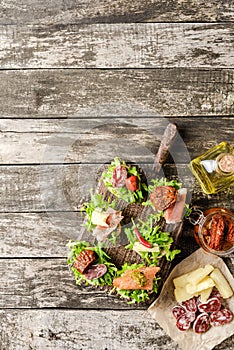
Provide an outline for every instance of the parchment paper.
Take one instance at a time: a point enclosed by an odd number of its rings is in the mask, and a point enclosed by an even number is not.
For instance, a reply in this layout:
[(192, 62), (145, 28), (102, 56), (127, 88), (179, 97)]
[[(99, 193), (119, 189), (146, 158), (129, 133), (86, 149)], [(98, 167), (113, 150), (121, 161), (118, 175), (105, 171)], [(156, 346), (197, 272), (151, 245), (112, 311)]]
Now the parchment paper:
[[(200, 267), (204, 267), (206, 264), (210, 264), (220, 269), (228, 281), (234, 291), (234, 279), (232, 275), (223, 260), (217, 256), (206, 253), (200, 248), (176, 266), (172, 271), (165, 283), (158, 299), (150, 306), (148, 310), (152, 316), (171, 338), (178, 343), (183, 350), (210, 350), (227, 338), (234, 334), (234, 320), (228, 324), (220, 326), (212, 327), (205, 333), (199, 334), (194, 333), (192, 329), (185, 332), (178, 330), (176, 326), (176, 320), (172, 314), (172, 307), (177, 304), (177, 303), (174, 297), (174, 290), (173, 279), (176, 277)], [(231, 298), (224, 300), (223, 304), (229, 308), (234, 314), (234, 295)]]

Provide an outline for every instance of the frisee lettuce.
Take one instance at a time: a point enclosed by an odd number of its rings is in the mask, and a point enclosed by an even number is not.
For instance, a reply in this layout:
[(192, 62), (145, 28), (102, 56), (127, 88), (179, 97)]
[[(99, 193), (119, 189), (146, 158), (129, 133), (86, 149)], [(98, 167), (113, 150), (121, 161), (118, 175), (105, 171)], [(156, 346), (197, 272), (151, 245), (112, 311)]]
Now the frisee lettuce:
[(153, 179), (151, 180), (151, 184), (149, 184), (149, 192), (151, 192), (155, 189), (154, 188), (161, 186), (171, 186), (177, 189), (177, 190), (181, 188), (182, 186), (183, 185), (176, 180), (177, 179), (169, 180), (166, 178), (162, 178), (160, 179)]
[[(67, 262), (71, 269), (74, 275), (77, 285), (81, 285), (83, 284), (87, 285), (100, 286), (104, 286), (108, 285), (111, 286), (113, 282), (113, 279), (116, 275), (117, 270), (116, 266), (112, 263), (110, 258), (103, 249), (102, 245), (100, 243), (96, 246), (90, 247), (89, 243), (85, 241), (80, 241), (69, 241), (67, 245), (70, 249), (68, 256)], [(93, 250), (96, 254), (97, 258), (94, 263), (97, 264), (105, 264), (107, 268), (107, 272), (101, 277), (93, 280), (89, 280), (75, 268), (72, 265), (76, 260), (79, 254), (86, 249)]]
[[(124, 162), (126, 161), (120, 161), (119, 157), (115, 157), (113, 161), (111, 163), (106, 172), (103, 172), (101, 179), (104, 183), (108, 190), (118, 198), (119, 198), (129, 203), (133, 203), (136, 202), (140, 203), (143, 201), (144, 197), (143, 191), (147, 191), (147, 185), (143, 183), (142, 183), (140, 174), (137, 170), (136, 166), (129, 166)], [(124, 167), (125, 167), (128, 173), (128, 176), (133, 176), (131, 175), (137, 176), (138, 182), (138, 190), (134, 191), (129, 191), (126, 187), (116, 188), (113, 186), (112, 181), (112, 177), (114, 169), (120, 165)]]
[[(180, 253), (180, 250), (171, 250), (171, 246), (173, 242), (173, 238), (171, 236), (169, 232), (162, 232), (159, 224), (158, 226), (158, 216), (153, 214), (148, 216), (146, 221), (139, 220), (139, 221), (136, 225), (142, 237), (147, 241), (152, 244), (152, 247), (157, 246), (160, 250), (157, 252), (139, 252), (142, 258), (146, 261), (149, 266), (153, 266), (157, 265), (160, 258), (165, 256), (168, 261), (172, 261), (175, 257), (175, 255)], [(138, 240), (134, 232), (134, 228), (133, 226), (129, 228), (125, 228), (125, 233), (129, 242), (130, 243), (124, 247), (127, 249), (133, 249), (134, 243), (139, 241)]]

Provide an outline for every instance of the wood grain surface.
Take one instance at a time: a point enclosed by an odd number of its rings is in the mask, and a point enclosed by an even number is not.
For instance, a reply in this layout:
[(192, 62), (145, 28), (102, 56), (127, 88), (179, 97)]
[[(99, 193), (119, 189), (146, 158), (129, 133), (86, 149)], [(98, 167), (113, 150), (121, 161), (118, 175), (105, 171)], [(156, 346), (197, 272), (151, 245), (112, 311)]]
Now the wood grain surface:
[[(9, 118), (15, 117), (24, 118), (58, 118), (71, 117), (75, 118), (92, 117), (123, 117), (130, 116), (135, 118), (139, 116), (175, 116), (179, 117), (186, 116), (207, 116), (232, 115), (234, 111), (234, 94), (233, 90), (234, 78), (233, 70), (229, 69), (218, 70), (213, 68), (207, 70), (203, 69), (174, 68), (170, 69), (139, 69), (103, 70), (65, 69), (21, 70), (0, 70), (0, 112), (2, 117)], [(31, 123), (24, 124), (20, 121), (21, 129), (27, 129)], [(48, 128), (47, 132), (54, 132), (53, 128)], [(11, 121), (4, 124), (11, 126)], [(39, 131), (40, 124), (37, 128)]]
[(120, 24), (93, 24), (86, 26), (71, 24), (63, 26), (43, 26), (27, 25), (18, 26), (14, 25), (0, 26), (0, 48), (1, 68), (7, 69), (22, 68), (91, 68), (170, 68), (178, 67), (201, 68), (233, 68), (234, 64), (233, 33), (234, 24), (230, 23), (183, 23), (179, 24), (155, 23), (146, 24), (142, 23)]
[[(1, 338), (2, 350), (7, 350), (44, 349), (48, 348), (52, 350), (62, 349), (77, 350), (96, 350), (97, 348), (105, 350), (111, 349), (128, 348), (132, 350), (150, 350), (153, 348), (163, 350), (178, 350), (179, 348), (175, 342), (171, 340), (156, 322), (150, 318), (148, 313), (143, 310), (124, 310), (120, 311), (110, 310), (70, 310), (53, 309), (49, 310), (1, 310), (2, 328)], [(214, 350), (232, 350), (234, 338), (233, 335), (214, 348)], [(12, 336), (13, 332), (18, 338)]]
[[(118, 118), (93, 118), (43, 119), (39, 120), (29, 119), (25, 120), (17, 119), (0, 119), (0, 141), (1, 145), (0, 164), (60, 164), (83, 163), (88, 164), (97, 163), (104, 164), (119, 154), (125, 159), (139, 163), (152, 162), (165, 128), (170, 120), (178, 124), (179, 135), (176, 139), (173, 147), (172, 156), (177, 163), (185, 163), (224, 140), (231, 143), (233, 139), (234, 117), (214, 117), (206, 118), (202, 117), (190, 118), (173, 118), (167, 119), (159, 117), (137, 118), (132, 117)], [(219, 133), (212, 137), (218, 128)]]
[[(76, 286), (72, 273), (69, 271), (65, 258), (61, 259), (44, 259), (40, 258), (36, 259), (0, 259), (0, 279), (2, 286), (4, 283), (4, 288), (1, 288), (1, 301), (0, 308), (57, 308), (81, 308), (87, 309), (91, 308), (115, 309), (122, 308), (124, 309), (133, 307), (126, 305), (126, 301), (121, 300), (116, 296), (109, 296), (106, 291), (93, 288), (81, 287)], [(14, 281), (14, 288), (12, 291), (12, 281)]]
[[(115, 296), (108, 296), (106, 291), (76, 286), (66, 263), (67, 249), (66, 242), (81, 237), (83, 217), (80, 211), (82, 205), (89, 197), (90, 187), (96, 188), (102, 166), (118, 153), (128, 160), (141, 164), (148, 177), (152, 177), (153, 160), (166, 124), (171, 121), (177, 123), (180, 134), (164, 167), (164, 174), (170, 178), (178, 177), (190, 191), (192, 204), (203, 209), (220, 205), (234, 211), (233, 189), (209, 197), (203, 193), (188, 168), (189, 160), (222, 141), (233, 143), (234, 83), (234, 47), (233, 43), (234, 1), (202, 0), (159, 1), (93, 0), (52, 0), (2, 0), (0, 4), (0, 242), (0, 350), (118, 350), (122, 349), (141, 350), (180, 349), (146, 312), (146, 306), (130, 306)], [(173, 263), (177, 263), (198, 248), (193, 236), (193, 226), (186, 220), (179, 244), (181, 252)], [(232, 350), (234, 338), (230, 337), (213, 350)], [(234, 273), (231, 259), (225, 259), (230, 271)]]
[[(0, 70), (0, 85), (1, 89), (0, 102), (1, 116), (7, 118), (17, 117), (24, 118), (63, 118), (69, 116), (74, 118), (91, 117), (108, 117), (112, 116), (123, 117), (130, 116), (134, 117), (139, 116), (145, 117), (152, 116), (193, 116), (230, 115), (234, 113), (234, 94), (233, 89), (234, 79), (233, 70), (229, 69), (216, 70), (212, 68), (208, 70), (202, 69), (138, 69), (108, 70), (60, 69), (52, 70), (48, 69), (38, 70)], [(25, 129), (31, 123), (23, 124), (19, 122)], [(55, 130), (48, 129), (49, 133)]]
[[(91, 310), (55, 310), (4, 310), (0, 311), (2, 322), (2, 329), (1, 338), (2, 350), (46, 349), (47, 348), (53, 350), (61, 349), (78, 350), (115, 349), (122, 348), (134, 350), (151, 350), (153, 347), (162, 350), (166, 350), (170, 347), (173, 350), (178, 350), (178, 346), (173, 342), (149, 315), (146, 311), (134, 310), (123, 311), (105, 310), (101, 311)], [(12, 333), (17, 334), (17, 338), (12, 336)], [(231, 350), (231, 347), (225, 347), (226, 350)], [(223, 348), (217, 347), (218, 350)]]
[(75, 0), (57, 1), (53, 0), (47, 1), (43, 0), (39, 1), (34, 0), (30, 1), (30, 7), (28, 0), (21, 0), (20, 3), (15, 0), (6, 0), (1, 2), (0, 7), (0, 11), (2, 15), (0, 19), (0, 24), (34, 24), (63, 25), (67, 23), (77, 23), (81, 24), (100, 23), (146, 22), (183, 22), (208, 21), (206, 22), (234, 21), (234, 4), (232, 0), (228, 1), (209, 0), (205, 2), (200, 0), (195, 0), (191, 1), (185, 0), (178, 1), (172, 0), (173, 1), (146, 0), (143, 2), (139, 0), (130, 3), (126, 0), (112, 1), (114, 0), (93, 0), (90, 7), (90, 1), (86, 0), (79, 2)]
[[(146, 309), (148, 304), (138, 305), (130, 305), (124, 300), (115, 295), (109, 295), (109, 292), (91, 287), (81, 287), (76, 285), (74, 281), (73, 274), (70, 272), (66, 263), (66, 258), (24, 258), (18, 259), (13, 257), (9, 259), (0, 259), (0, 278), (1, 288), (0, 309), (24, 308), (28, 309), (33, 308), (66, 308), (89, 309)], [(227, 260), (231, 271), (234, 272), (233, 265)], [(12, 281), (14, 281), (14, 289), (12, 289)]]

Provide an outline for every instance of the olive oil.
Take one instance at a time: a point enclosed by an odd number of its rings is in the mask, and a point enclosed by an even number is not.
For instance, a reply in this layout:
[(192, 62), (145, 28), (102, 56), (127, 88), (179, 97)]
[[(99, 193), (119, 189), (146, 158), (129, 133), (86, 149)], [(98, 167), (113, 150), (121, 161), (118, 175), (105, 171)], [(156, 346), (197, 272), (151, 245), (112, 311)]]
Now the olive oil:
[(200, 156), (194, 159), (190, 163), (190, 167), (192, 172), (197, 179), (204, 193), (209, 194), (213, 194), (219, 192), (228, 188), (234, 184), (234, 149), (228, 142), (223, 142), (212, 148)]

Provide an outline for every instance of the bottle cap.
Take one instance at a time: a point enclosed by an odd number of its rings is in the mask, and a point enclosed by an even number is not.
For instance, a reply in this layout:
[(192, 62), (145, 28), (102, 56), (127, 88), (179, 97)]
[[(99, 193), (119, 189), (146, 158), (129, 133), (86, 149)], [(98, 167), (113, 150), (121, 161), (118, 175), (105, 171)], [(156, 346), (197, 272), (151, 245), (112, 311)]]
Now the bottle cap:
[(223, 172), (227, 173), (231, 173), (234, 172), (234, 155), (228, 154), (226, 154), (219, 157), (218, 163), (219, 169)]

